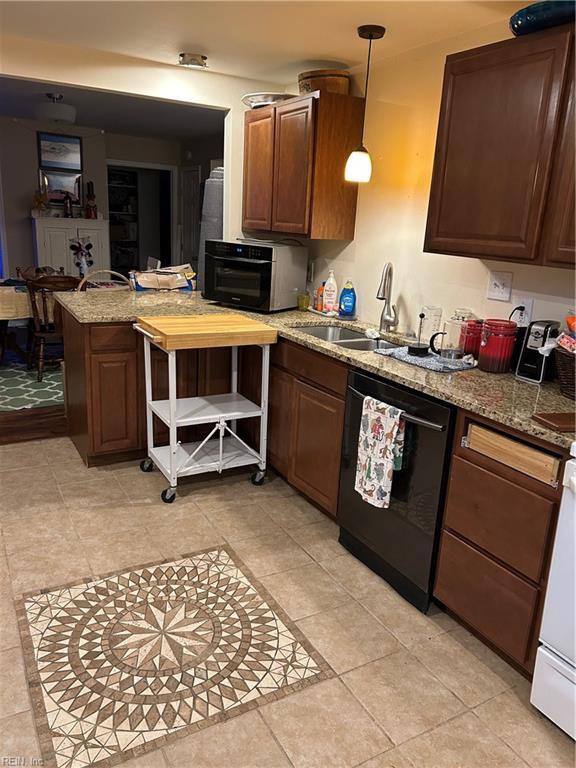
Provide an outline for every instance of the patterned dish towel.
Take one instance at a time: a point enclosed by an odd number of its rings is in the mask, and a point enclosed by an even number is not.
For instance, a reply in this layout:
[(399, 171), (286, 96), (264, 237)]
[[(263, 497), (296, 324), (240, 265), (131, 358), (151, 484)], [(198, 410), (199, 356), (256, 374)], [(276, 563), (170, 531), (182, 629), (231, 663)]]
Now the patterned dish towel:
[(380, 508), (389, 508), (390, 501), (393, 471), (401, 469), (404, 443), (404, 423), (402, 410), (369, 397), (364, 397), (362, 415), (358, 443), (358, 457), (355, 482), (355, 489), (367, 503)]

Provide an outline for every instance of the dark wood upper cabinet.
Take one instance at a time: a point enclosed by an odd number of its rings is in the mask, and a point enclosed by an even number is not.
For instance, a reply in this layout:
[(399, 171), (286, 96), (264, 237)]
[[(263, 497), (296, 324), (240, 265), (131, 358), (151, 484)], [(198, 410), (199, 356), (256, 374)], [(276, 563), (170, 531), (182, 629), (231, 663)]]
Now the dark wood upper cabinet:
[(275, 156), (273, 181), (272, 230), (281, 232), (305, 234), (309, 231), (310, 209), (312, 178), (312, 161), (314, 141), (314, 111), (315, 99), (308, 98), (301, 101), (278, 106), (276, 110), (275, 129)]
[(570, 82), (562, 124), (559, 144), (555, 159), (545, 215), (541, 246), (541, 250), (544, 264), (560, 267), (574, 267), (576, 254), (575, 239), (575, 137), (574, 77), (573, 60), (570, 69)]
[(245, 119), (243, 202), (243, 217), (244, 227), (248, 229), (257, 229), (270, 230), (271, 226), (275, 120), (275, 111), (273, 107), (264, 107), (259, 109), (246, 112)]
[(344, 170), (348, 154), (361, 143), (364, 100), (358, 97), (316, 93), (287, 100), (277, 106), (248, 111), (245, 118), (243, 229), (304, 235), (313, 239), (353, 239), (356, 213), (357, 185), (344, 181)]
[(565, 26), (448, 56), (446, 61), (442, 98), (424, 247), (425, 251), (530, 263), (543, 263), (540, 245), (544, 216), (552, 216), (547, 200), (563, 107), (573, 35), (572, 28)]

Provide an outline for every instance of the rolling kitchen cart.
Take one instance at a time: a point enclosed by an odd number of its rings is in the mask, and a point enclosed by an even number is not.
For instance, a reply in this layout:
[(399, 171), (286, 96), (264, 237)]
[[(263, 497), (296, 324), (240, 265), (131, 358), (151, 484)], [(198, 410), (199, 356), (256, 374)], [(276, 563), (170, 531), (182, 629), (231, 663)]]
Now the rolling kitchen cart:
[[(143, 472), (150, 472), (156, 466), (168, 480), (170, 486), (161, 493), (163, 502), (170, 503), (175, 500), (178, 478), (213, 471), (221, 473), (223, 469), (257, 464), (258, 468), (252, 476), (252, 482), (258, 486), (264, 482), (266, 467), (267, 418), (270, 345), (277, 341), (277, 331), (264, 323), (238, 314), (228, 312), (194, 316), (139, 317), (134, 327), (143, 336), (144, 348), (148, 458), (139, 465)], [(229, 393), (177, 399), (176, 357), (177, 350), (206, 348), (231, 347), (231, 385)], [(255, 403), (238, 393), (238, 346), (259, 345), (262, 349), (262, 379), (260, 404)], [(169, 396), (167, 400), (154, 400), (152, 390), (151, 343), (168, 355), (168, 382)], [(260, 417), (260, 435), (259, 452), (247, 445), (236, 433), (236, 423), (239, 419)], [(177, 428), (202, 424), (214, 426), (202, 441), (182, 443), (177, 440)], [(154, 446), (153, 414), (169, 427), (170, 443), (165, 446)]]

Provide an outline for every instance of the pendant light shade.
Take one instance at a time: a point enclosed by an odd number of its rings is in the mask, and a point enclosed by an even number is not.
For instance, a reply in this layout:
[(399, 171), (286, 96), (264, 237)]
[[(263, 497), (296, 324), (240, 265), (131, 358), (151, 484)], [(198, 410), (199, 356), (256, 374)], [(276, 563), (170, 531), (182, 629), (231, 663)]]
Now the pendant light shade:
[[(344, 177), (346, 181), (358, 183), (366, 183), (370, 181), (372, 172), (372, 163), (370, 155), (362, 142), (361, 146), (352, 151), (348, 158), (345, 168)], [(377, 25), (362, 25), (357, 30), (360, 38), (369, 40), (368, 56), (366, 73), (365, 92), (365, 116), (366, 110), (370, 68), (372, 40), (381, 39), (384, 35), (386, 31), (384, 27)], [(363, 138), (364, 136), (364, 124), (363, 126)]]
[(366, 183), (370, 181), (372, 172), (372, 163), (370, 155), (364, 146), (360, 146), (349, 155), (345, 168), (345, 180), (351, 182), (362, 183)]

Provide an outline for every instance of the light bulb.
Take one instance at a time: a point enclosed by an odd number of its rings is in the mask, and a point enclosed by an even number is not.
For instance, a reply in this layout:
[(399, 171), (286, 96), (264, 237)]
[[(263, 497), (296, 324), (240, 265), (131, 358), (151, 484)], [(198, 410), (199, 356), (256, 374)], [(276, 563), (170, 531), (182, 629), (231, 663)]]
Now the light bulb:
[(346, 181), (361, 183), (365, 183), (370, 182), (372, 170), (372, 163), (370, 155), (364, 147), (360, 147), (350, 154), (346, 163), (344, 176)]

